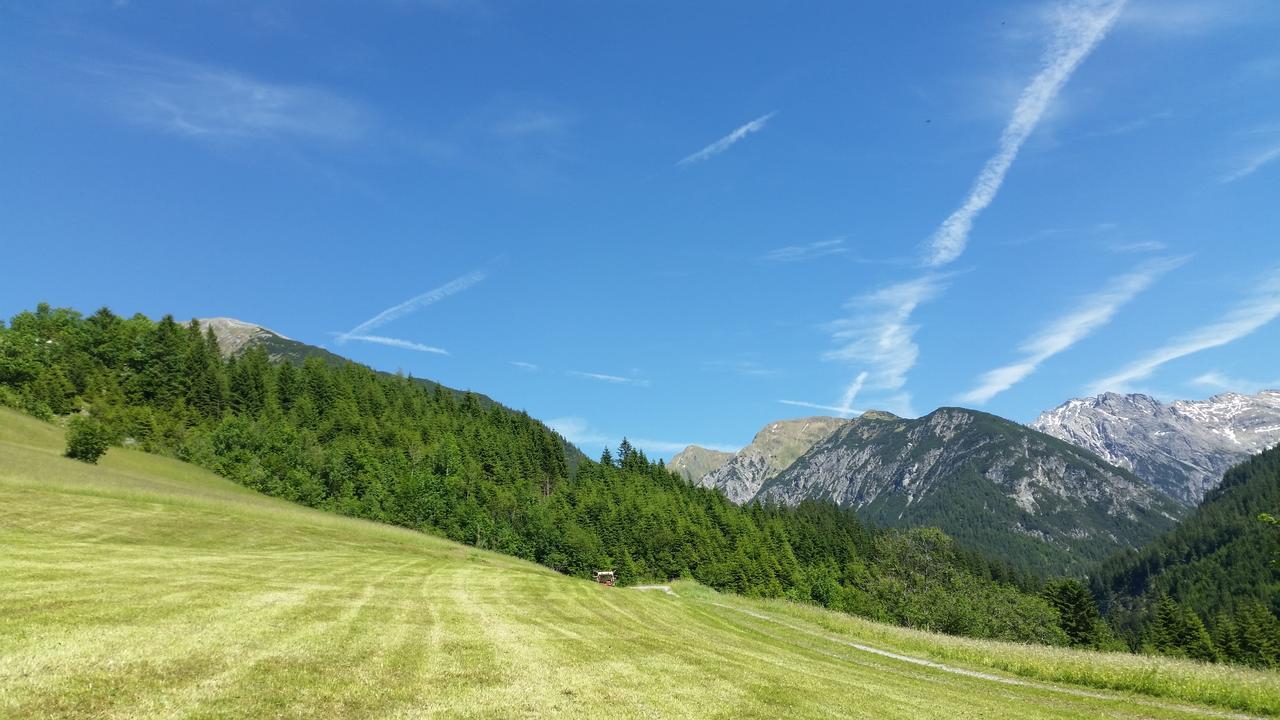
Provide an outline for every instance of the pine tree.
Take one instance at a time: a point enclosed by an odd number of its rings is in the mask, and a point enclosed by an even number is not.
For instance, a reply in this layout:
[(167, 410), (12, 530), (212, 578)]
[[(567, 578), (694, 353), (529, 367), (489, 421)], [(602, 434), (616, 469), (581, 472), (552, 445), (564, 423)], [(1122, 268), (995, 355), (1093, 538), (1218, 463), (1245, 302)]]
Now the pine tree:
[(1280, 659), (1280, 624), (1267, 608), (1259, 603), (1253, 602), (1245, 606), (1235, 619), (1238, 630), (1239, 658), (1243, 663), (1256, 667), (1275, 667)]
[(192, 320), (187, 329), (187, 347), (184, 359), (183, 375), (186, 387), (185, 396), (187, 406), (205, 420), (212, 420), (220, 417), (226, 403), (227, 389), (222, 362), (215, 349), (211, 348), (207, 336), (201, 333), (199, 322)]
[(1178, 643), (1186, 657), (1207, 662), (1212, 662), (1218, 659), (1218, 653), (1208, 632), (1199, 616), (1193, 611), (1188, 608), (1181, 608), (1178, 632)]
[(1059, 613), (1061, 626), (1069, 638), (1072, 645), (1091, 647), (1096, 646), (1099, 640), (1101, 618), (1096, 602), (1091, 594), (1080, 581), (1071, 579), (1048, 583), (1041, 594)]
[(1225, 612), (1221, 612), (1216, 615), (1212, 624), (1211, 637), (1218, 650), (1220, 659), (1231, 662), (1243, 662), (1244, 660), (1240, 647), (1238, 626), (1231, 615)]

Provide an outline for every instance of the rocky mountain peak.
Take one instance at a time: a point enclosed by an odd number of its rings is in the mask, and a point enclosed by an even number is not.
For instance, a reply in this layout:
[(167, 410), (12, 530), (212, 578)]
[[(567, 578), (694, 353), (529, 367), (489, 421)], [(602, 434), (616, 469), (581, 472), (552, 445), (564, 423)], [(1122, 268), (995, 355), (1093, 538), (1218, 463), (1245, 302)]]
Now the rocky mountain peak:
[(786, 468), (815, 443), (827, 436), (834, 430), (851, 421), (840, 418), (818, 416), (772, 422), (760, 430), (749, 445), (717, 469), (705, 475), (697, 482), (701, 485), (720, 489), (730, 500), (740, 503), (750, 500), (764, 483)]
[(1186, 504), (1196, 504), (1219, 480), (1228, 468), (1280, 441), (1280, 392), (1269, 390), (1252, 396), (1229, 392), (1198, 401), (1181, 400), (1166, 404), (1147, 395), (1106, 393), (1095, 397), (1074, 399), (1040, 415), (1030, 427), (1092, 451), (1112, 463), (1129, 470)]
[(236, 356), (256, 343), (271, 338), (290, 339), (262, 326), (229, 317), (214, 317), (212, 318), (198, 318), (197, 321), (202, 328), (207, 328), (212, 330), (218, 342), (219, 348), (224, 357)]

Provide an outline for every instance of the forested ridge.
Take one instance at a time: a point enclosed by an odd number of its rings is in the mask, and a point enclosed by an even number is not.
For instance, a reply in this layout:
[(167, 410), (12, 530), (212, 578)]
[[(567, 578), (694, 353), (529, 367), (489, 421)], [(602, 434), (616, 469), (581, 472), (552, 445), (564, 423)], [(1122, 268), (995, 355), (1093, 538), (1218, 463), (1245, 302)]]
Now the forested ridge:
[[(723, 591), (793, 599), (892, 623), (962, 635), (1103, 648), (1124, 647), (1102, 619), (1089, 589), (1071, 578), (1045, 584), (960, 548), (938, 529), (884, 530), (863, 525), (851, 510), (810, 500), (792, 509), (770, 504), (733, 505), (720, 492), (698, 488), (625, 442), (599, 459), (568, 467), (564, 439), (526, 414), (439, 386), (316, 357), (274, 364), (260, 347), (224, 360), (213, 334), (195, 323), (118, 317), (104, 308), (90, 316), (42, 305), (0, 325), (0, 402), (52, 420), (72, 419), (75, 431), (187, 460), (269, 495), (329, 511), (408, 527), (531, 560), (581, 578), (602, 567), (616, 569), (623, 583), (689, 577)], [(1180, 652), (1171, 646), (1147, 642), (1150, 650)]]
[(1280, 529), (1264, 522), (1261, 516), (1280, 508), (1280, 446), (1259, 454), (1227, 471), (1220, 485), (1208, 493), (1200, 506), (1178, 526), (1140, 550), (1125, 552), (1104, 563), (1093, 578), (1093, 592), (1101, 599), (1109, 619), (1133, 645), (1151, 650), (1209, 660), (1227, 660), (1259, 667), (1280, 667)]

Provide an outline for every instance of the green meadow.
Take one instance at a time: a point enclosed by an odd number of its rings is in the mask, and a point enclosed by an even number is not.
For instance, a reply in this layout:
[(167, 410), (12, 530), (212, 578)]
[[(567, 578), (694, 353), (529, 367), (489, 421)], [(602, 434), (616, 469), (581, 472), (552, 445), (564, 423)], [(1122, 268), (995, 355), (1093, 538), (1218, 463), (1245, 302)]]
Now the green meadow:
[(1178, 718), (1280, 714), (1280, 675), (1183, 661), (968, 640), (906, 630), (807, 607), (720, 595), (691, 583), (675, 583), (672, 593), (607, 587), (563, 576), (532, 564), (398, 528), (325, 514), (262, 496), (182, 462), (113, 447), (96, 467), (60, 457), (64, 446), (61, 428), (0, 409), (0, 718), (410, 718), (456, 717), (765, 718)]

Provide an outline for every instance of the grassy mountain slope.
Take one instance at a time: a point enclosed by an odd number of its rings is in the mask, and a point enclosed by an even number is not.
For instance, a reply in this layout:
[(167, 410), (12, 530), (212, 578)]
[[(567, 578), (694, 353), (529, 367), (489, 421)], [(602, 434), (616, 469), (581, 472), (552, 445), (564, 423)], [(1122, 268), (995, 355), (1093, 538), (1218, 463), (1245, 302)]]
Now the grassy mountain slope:
[(818, 416), (776, 421), (768, 424), (755, 435), (751, 443), (726, 462), (702, 477), (697, 483), (701, 486), (718, 489), (735, 503), (745, 503), (755, 496), (761, 486), (779, 474), (816, 443), (847, 422), (841, 418)]
[(914, 421), (889, 416), (860, 417), (837, 429), (763, 487), (757, 497), (794, 504), (804, 499), (827, 499), (857, 510), (860, 516), (879, 525), (895, 527), (936, 526), (972, 548), (1027, 571), (1043, 575), (1080, 571), (1123, 547), (1137, 547), (1171, 527), (1184, 508), (1137, 477), (1063, 441), (990, 414), (959, 408), (942, 408)]
[(668, 469), (695, 483), (707, 474), (715, 470), (734, 457), (734, 453), (713, 450), (694, 445), (690, 445), (675, 455), (667, 464)]
[[(265, 497), (176, 460), (115, 448), (96, 467), (61, 458), (62, 434), (56, 427), (0, 409), (0, 622), (0, 717), (494, 717), (698, 717), (1063, 718), (1202, 718), (1212, 707), (1280, 713), (1276, 675), (1160, 659), (964, 640), (908, 631), (794, 605), (720, 596), (688, 583), (675, 586), (678, 597), (602, 586), (566, 577), (528, 563), (402, 529), (330, 515)], [(961, 674), (858, 648), (868, 645), (992, 675)], [(1051, 683), (1067, 681), (1140, 693), (1122, 694)]]

